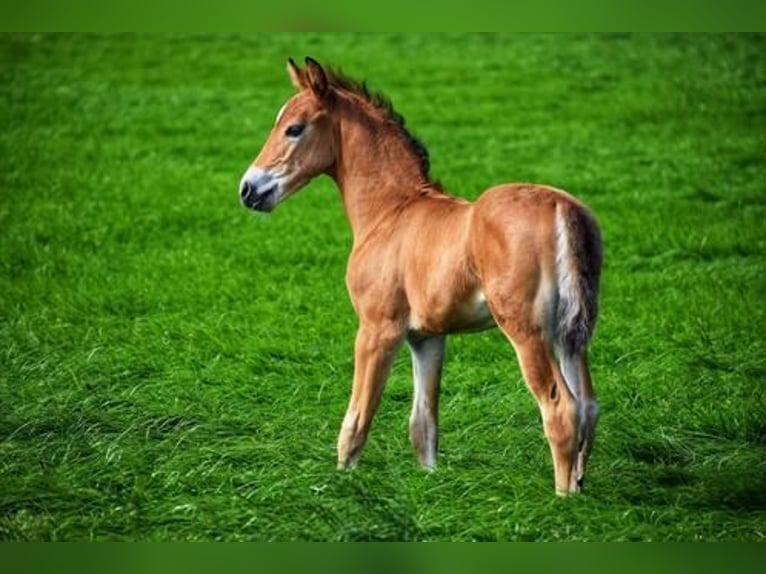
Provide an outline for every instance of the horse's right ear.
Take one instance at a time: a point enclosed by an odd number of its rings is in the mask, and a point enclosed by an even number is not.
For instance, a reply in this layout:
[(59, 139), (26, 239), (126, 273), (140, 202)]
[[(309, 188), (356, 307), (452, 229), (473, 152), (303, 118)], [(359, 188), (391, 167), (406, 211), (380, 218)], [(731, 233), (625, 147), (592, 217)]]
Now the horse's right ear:
[(307, 88), (308, 84), (305, 71), (300, 69), (295, 63), (293, 59), (289, 57), (287, 64), (287, 71), (292, 83), (297, 89), (301, 90)]
[(320, 100), (324, 100), (328, 92), (328, 80), (325, 72), (321, 65), (317, 61), (310, 57), (305, 57), (307, 82), (312, 91)]

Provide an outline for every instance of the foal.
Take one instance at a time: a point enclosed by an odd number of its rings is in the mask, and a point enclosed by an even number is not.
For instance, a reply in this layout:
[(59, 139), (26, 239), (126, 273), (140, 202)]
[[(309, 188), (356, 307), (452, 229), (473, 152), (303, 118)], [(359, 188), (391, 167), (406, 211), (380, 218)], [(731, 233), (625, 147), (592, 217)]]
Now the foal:
[(328, 174), (337, 184), (354, 235), (345, 283), (358, 316), (353, 387), (337, 443), (338, 467), (354, 467), (360, 456), (397, 350), (406, 341), (412, 353), (414, 396), (409, 425), (411, 439), (421, 464), (430, 470), (436, 464), (438, 403), (446, 334), (499, 326), (513, 345), (525, 380), (539, 406), (554, 465), (556, 493), (579, 492), (593, 441), (598, 412), (587, 360), (587, 348), (596, 320), (602, 253), (600, 233), (595, 218), (582, 203), (559, 189), (533, 184), (506, 184), (490, 188), (473, 203), (451, 196), (429, 177), (428, 153), (423, 145), (406, 131), (403, 120), (384, 97), (369, 93), (363, 85), (324, 68), (310, 57), (302, 69), (289, 59), (287, 71), (298, 92), (280, 110), (268, 139), (240, 182), (240, 200), (251, 209), (268, 212), (320, 174)]

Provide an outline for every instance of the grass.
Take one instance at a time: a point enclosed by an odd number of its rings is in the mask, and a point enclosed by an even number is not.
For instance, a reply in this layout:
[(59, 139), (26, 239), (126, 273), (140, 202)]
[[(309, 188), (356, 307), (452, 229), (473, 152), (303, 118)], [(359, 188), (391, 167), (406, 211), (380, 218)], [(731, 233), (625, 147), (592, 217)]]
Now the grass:
[[(763, 540), (766, 533), (766, 234), (766, 40), (763, 36), (543, 35), (253, 35), (243, 36), (1, 36), (0, 52), (0, 538), (8, 540)], [(534, 401), (524, 387), (511, 350), (498, 331), (450, 338), (443, 390), (439, 471), (430, 475), (419, 470), (406, 435), (411, 386), (408, 356), (399, 356), (360, 467), (350, 474), (334, 470), (334, 444), (348, 396), (356, 321), (342, 282), (351, 239), (338, 195), (329, 180), (320, 178), (269, 217), (249, 213), (238, 204), (237, 184), (291, 90), (283, 62), (308, 55), (333, 64), (385, 91), (431, 151), (433, 173), (454, 193), (469, 198), (500, 181), (539, 181), (568, 189), (592, 205), (602, 223), (606, 253), (601, 316), (592, 348), (592, 366), (603, 412), (585, 494), (562, 500), (553, 496), (552, 469)]]

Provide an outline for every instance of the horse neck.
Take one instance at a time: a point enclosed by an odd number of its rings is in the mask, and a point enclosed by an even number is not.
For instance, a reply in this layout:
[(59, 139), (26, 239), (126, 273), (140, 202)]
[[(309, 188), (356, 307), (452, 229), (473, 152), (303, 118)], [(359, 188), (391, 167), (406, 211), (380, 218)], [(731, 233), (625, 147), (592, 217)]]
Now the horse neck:
[(361, 122), (358, 117), (343, 119), (339, 122), (340, 141), (338, 158), (333, 175), (342, 197), (347, 217), (352, 228), (355, 242), (359, 242), (385, 219), (397, 213), (406, 202), (419, 194), (428, 181), (422, 173), (419, 159), (410, 148), (403, 134), (399, 133), (399, 128), (384, 120), (366, 117)]

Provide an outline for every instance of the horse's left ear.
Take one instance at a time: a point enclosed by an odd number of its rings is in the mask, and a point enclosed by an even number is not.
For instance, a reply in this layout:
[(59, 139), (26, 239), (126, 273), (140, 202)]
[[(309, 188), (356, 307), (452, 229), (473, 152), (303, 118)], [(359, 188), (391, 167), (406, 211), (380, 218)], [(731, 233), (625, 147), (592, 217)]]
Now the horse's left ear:
[(316, 96), (320, 99), (324, 99), (328, 91), (328, 81), (324, 70), (318, 62), (312, 58), (306, 57), (305, 61), (306, 65), (306, 69), (305, 69), (309, 87)]
[(287, 71), (290, 77), (291, 81), (295, 88), (299, 90), (307, 88), (306, 77), (305, 72), (298, 67), (292, 58), (289, 58), (287, 64)]

